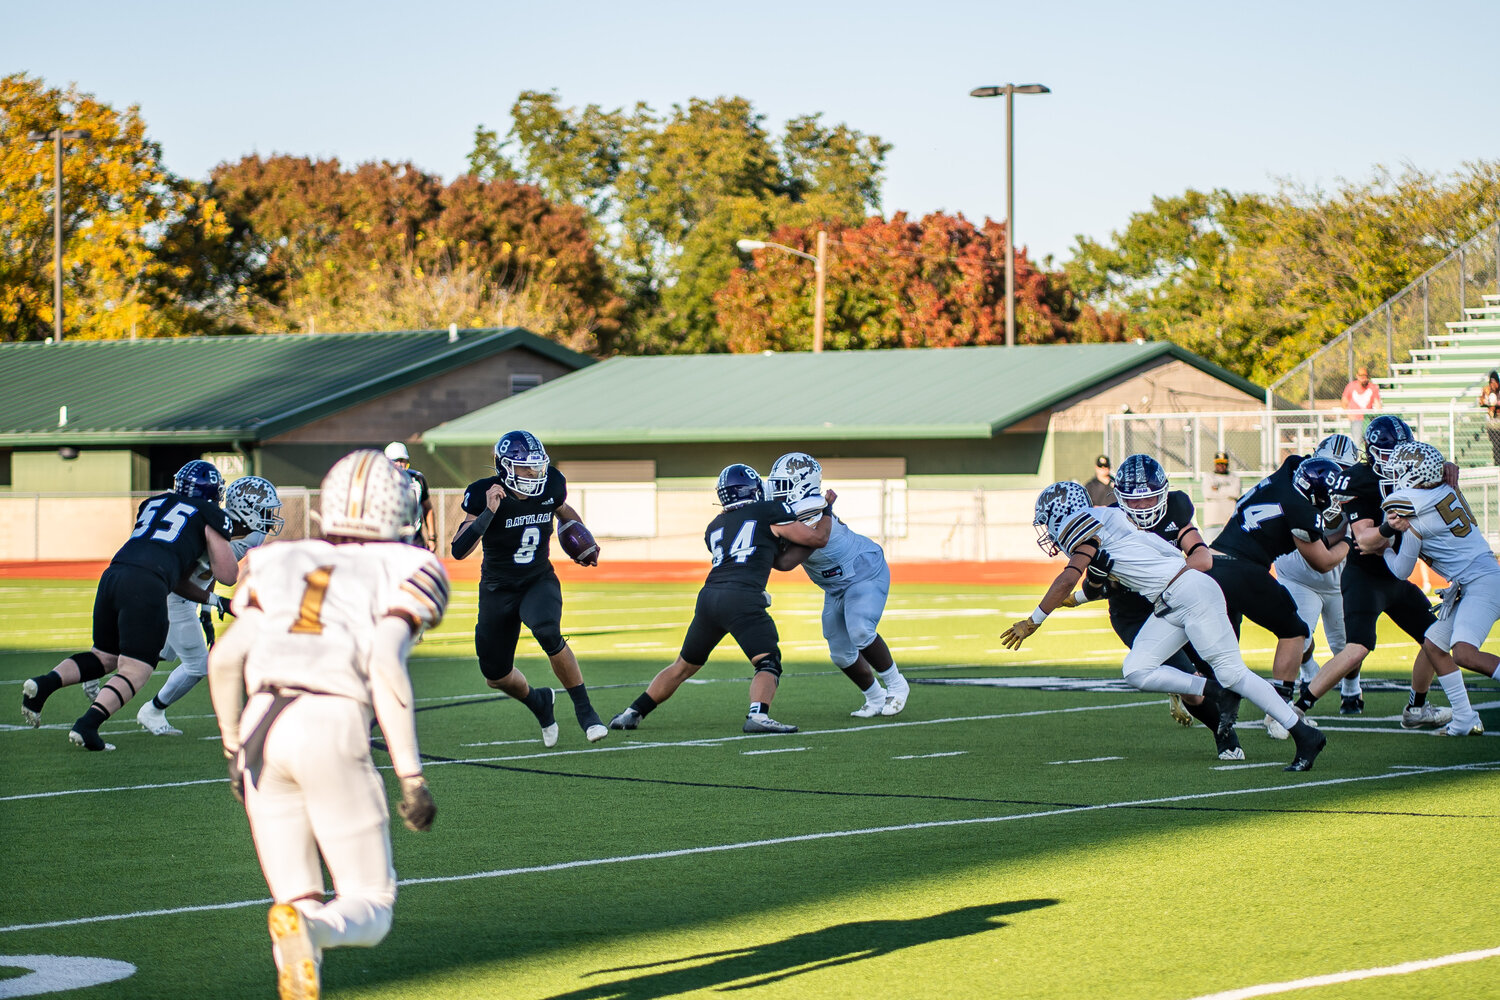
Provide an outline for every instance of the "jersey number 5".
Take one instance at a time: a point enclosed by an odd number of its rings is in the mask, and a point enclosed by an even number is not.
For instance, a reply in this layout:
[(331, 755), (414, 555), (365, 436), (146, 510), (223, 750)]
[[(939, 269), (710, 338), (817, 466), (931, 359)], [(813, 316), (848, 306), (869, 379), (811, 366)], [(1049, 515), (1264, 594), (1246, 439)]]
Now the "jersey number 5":
[(326, 565), (318, 567), (304, 575), (306, 587), (298, 608), (298, 619), (289, 627), (289, 632), (295, 634), (323, 634), (323, 625), (320, 619), (321, 610), (334, 566)]
[(174, 542), (196, 510), (192, 506), (178, 502), (164, 513), (159, 514), (159, 509), (166, 499), (160, 498), (149, 502), (142, 510), (138, 519), (136, 528), (131, 533), (132, 538), (142, 537), (155, 523), (166, 522), (149, 536), (150, 541)]
[(1437, 504), (1436, 509), (1443, 518), (1451, 533), (1456, 537), (1466, 537), (1473, 529), (1477, 522), (1465, 498), (1456, 491)]

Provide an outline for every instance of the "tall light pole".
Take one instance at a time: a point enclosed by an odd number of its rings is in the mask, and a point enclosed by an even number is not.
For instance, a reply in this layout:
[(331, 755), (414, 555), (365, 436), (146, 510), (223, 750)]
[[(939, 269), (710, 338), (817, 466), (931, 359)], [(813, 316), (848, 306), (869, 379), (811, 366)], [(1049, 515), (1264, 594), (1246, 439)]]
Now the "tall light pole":
[(63, 265), (62, 261), (63, 231), (62, 215), (63, 141), (67, 139), (86, 139), (92, 137), (88, 130), (57, 128), (49, 131), (33, 131), (28, 134), (28, 140), (43, 141), (50, 139), (54, 140), (54, 343), (63, 340)]
[(992, 97), (1004, 95), (1006, 99), (1006, 268), (1005, 272), (1006, 320), (1005, 330), (1006, 346), (1015, 346), (1014, 303), (1014, 254), (1015, 242), (1013, 182), (1013, 98), (1015, 94), (1041, 94), (1050, 93), (1050, 88), (1040, 84), (1013, 85), (1008, 83), (1003, 85), (974, 88), (970, 93), (971, 97)]
[(813, 352), (822, 352), (824, 340), (827, 241), (827, 233), (821, 230), (816, 233), (816, 254), (811, 254), (777, 243), (747, 239), (737, 240), (736, 247), (743, 252), (772, 248), (812, 261), (815, 266), (815, 287)]

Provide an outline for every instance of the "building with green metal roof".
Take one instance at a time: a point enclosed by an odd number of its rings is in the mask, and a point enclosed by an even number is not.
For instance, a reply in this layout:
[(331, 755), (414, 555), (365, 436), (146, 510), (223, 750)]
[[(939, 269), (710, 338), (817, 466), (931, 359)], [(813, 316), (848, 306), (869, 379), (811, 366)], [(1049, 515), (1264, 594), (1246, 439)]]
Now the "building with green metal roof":
[(315, 486), (334, 459), (354, 448), (414, 440), (424, 428), (478, 409), (592, 364), (593, 360), (520, 328), (319, 335), (308, 334), (0, 344), (0, 484), (14, 490), (107, 492), (164, 488), (182, 463), (205, 454), (226, 464), (226, 472), (262, 474), (283, 486)]
[(1001, 488), (1090, 475), (1107, 413), (1254, 409), (1265, 404), (1263, 389), (1173, 344), (1139, 343), (615, 358), (567, 376), (522, 397), (509, 399), (430, 428), (421, 435), (434, 460), (462, 482), (462, 471), (485, 467), (488, 449), (504, 431), (522, 427), (539, 436), (572, 479), (671, 479), (710, 477), (730, 461), (744, 461), (763, 469), (785, 450), (806, 450), (857, 478), (905, 478), (912, 487), (972, 485)]

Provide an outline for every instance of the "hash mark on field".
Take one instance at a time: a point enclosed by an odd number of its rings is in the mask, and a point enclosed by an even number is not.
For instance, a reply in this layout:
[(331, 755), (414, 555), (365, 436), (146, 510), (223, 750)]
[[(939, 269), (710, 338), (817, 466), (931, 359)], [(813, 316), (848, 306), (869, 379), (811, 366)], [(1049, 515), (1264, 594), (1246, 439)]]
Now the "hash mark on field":
[(903, 760), (924, 759), (965, 755), (969, 751), (950, 751), (916, 755), (904, 755), (891, 757), (894, 760)]
[(760, 755), (791, 752), (802, 752), (811, 748), (805, 747), (790, 747), (788, 748), (782, 748), (762, 750), (753, 750), (741, 751), (742, 755)]
[(1221, 765), (1215, 766), (1211, 769), (1219, 771), (1232, 771), (1248, 769), (1274, 767), (1285, 767), (1280, 761), (1274, 761), (1272, 762), (1252, 763)]
[[(1026, 813), (930, 821), (885, 826), (829, 831), (620, 856), (585, 859), (456, 875), (421, 877), (398, 880), (398, 886), (436, 884), (571, 870), (617, 864), (633, 863), (853, 837), (1003, 823), (1117, 809), (1141, 808), (1178, 802), (1291, 791), (1413, 776), (1419, 773), (1434, 774), (1475, 770), (1477, 765), (1463, 764), (1429, 768), (1422, 772), (1396, 772), (1312, 781), (1267, 787), (1224, 790), (1165, 797), (1055, 808)], [(31, 923), (0, 926), (0, 934), (129, 920), (145, 917), (225, 910), (265, 905), (272, 900), (263, 898), (222, 903), (204, 904)], [(1235, 994), (1217, 994), (1217, 1000), (1227, 1000)], [(1488, 958), (1490, 953), (1463, 953)], [(1477, 766), (1488, 767), (1500, 761), (1489, 761)]]
[(1066, 765), (1097, 762), (1105, 762), (1126, 759), (1121, 756), (1105, 756), (1085, 759), (1052, 761), (1047, 763), (1054, 765)]

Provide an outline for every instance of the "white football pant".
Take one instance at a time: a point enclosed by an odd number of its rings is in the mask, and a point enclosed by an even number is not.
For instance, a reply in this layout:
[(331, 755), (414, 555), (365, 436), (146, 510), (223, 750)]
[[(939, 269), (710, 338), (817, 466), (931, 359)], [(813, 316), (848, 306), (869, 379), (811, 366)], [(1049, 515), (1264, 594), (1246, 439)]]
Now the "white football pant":
[(832, 660), (841, 670), (850, 667), (857, 661), (860, 652), (875, 640), (888, 596), (890, 584), (890, 570), (884, 559), (879, 557), (861, 557), (854, 562), (853, 578), (839, 586), (826, 588), (822, 619), (822, 630)]
[(199, 616), (201, 606), (172, 593), (167, 599), (169, 630), (167, 642), (160, 654), (162, 661), (179, 660), (179, 666), (175, 668), (157, 696), (163, 704), (170, 705), (185, 695), (207, 675), (208, 646)]
[(1456, 606), (1447, 617), (1438, 621), (1428, 629), (1424, 638), (1447, 652), (1457, 643), (1466, 642), (1480, 648), (1487, 639), (1497, 620), (1500, 620), (1500, 574), (1485, 575), (1464, 586)]

